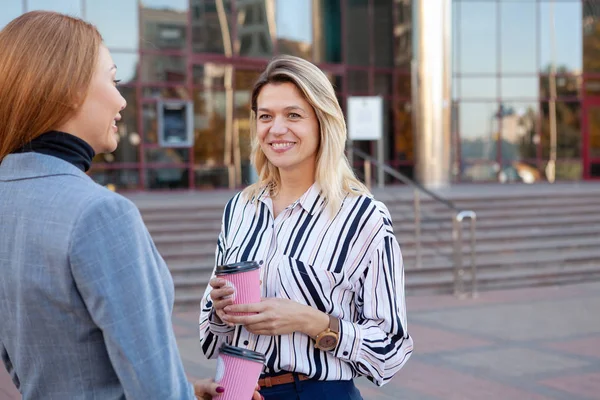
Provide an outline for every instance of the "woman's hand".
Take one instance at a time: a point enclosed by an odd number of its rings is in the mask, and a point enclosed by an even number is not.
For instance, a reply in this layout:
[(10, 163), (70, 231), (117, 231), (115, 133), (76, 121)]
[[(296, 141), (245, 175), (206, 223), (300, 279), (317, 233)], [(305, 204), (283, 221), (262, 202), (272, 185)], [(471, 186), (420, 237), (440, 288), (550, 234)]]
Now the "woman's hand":
[[(212, 278), (209, 283), (212, 289), (209, 295), (213, 303), (213, 308), (218, 318), (225, 322), (227, 322), (222, 318), (225, 314), (224, 308), (229, 305), (233, 304), (234, 287), (226, 286), (227, 282), (226, 280), (218, 278)], [(229, 324), (229, 325), (233, 326), (233, 324)]]
[(195, 395), (198, 400), (210, 400), (214, 396), (216, 396), (224, 392), (224, 388), (220, 386), (211, 379), (204, 379), (194, 382), (194, 391)]
[[(225, 389), (210, 379), (203, 379), (195, 382), (194, 387), (195, 395), (198, 400), (209, 400), (218, 395), (224, 393)], [(257, 385), (254, 393), (251, 400), (265, 400), (259, 392), (260, 387)]]
[[(314, 308), (296, 302), (288, 299), (278, 298), (263, 298), (261, 303), (237, 305), (228, 305), (224, 307), (223, 321), (229, 324), (241, 324), (250, 332), (254, 334), (275, 336), (288, 334), (294, 332), (302, 332), (314, 338), (329, 326), (329, 319), (328, 315)], [(256, 314), (245, 316), (236, 316), (229, 314), (233, 312), (256, 313)]]

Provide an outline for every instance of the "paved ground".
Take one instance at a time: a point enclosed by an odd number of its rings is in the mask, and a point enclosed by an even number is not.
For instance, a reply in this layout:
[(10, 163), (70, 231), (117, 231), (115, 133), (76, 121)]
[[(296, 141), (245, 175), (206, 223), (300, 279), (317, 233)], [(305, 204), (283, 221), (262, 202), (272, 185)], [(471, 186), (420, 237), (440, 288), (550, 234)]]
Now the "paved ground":
[[(491, 292), (484, 293), (476, 300), (459, 300), (449, 296), (408, 297), (409, 331), (415, 339), (415, 354), (405, 367), (389, 384), (379, 388), (362, 379), (358, 383), (364, 398), (370, 400), (433, 400), (508, 399), (523, 400), (562, 399), (569, 400), (600, 399), (600, 282), (577, 285)], [(214, 369), (214, 362), (205, 360), (200, 352), (197, 336), (197, 310), (177, 311), (173, 320), (186, 370), (190, 378), (212, 376)], [(4, 370), (0, 367), (0, 399), (19, 399)]]

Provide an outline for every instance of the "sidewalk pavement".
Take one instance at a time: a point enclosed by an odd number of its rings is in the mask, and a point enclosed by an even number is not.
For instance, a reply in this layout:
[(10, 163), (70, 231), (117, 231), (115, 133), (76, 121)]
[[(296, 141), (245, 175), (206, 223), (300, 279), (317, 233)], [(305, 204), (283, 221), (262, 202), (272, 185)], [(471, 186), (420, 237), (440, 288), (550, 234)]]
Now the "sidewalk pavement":
[[(409, 331), (415, 340), (415, 352), (406, 365), (391, 382), (380, 388), (363, 379), (356, 381), (365, 400), (482, 400), (510, 399), (521, 400), (567, 399), (571, 400), (600, 399), (600, 281), (585, 284), (509, 290), (482, 293), (478, 298), (460, 300), (450, 296), (408, 296)], [(192, 379), (212, 376), (214, 372), (214, 361), (205, 359), (200, 350), (197, 336), (198, 312), (190, 309), (176, 311), (173, 317), (174, 327), (187, 374)], [(0, 399), (19, 399), (4, 370), (0, 367)]]

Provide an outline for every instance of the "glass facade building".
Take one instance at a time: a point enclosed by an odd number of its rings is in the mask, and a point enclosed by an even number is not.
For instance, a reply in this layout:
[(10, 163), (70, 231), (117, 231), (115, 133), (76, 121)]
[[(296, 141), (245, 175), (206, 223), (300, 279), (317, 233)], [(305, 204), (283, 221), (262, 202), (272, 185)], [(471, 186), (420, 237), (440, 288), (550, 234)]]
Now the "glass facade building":
[[(97, 156), (90, 174), (99, 184), (113, 184), (120, 190), (207, 189), (246, 185), (255, 178), (249, 163), (249, 110), (252, 85), (271, 57), (278, 54), (293, 54), (315, 63), (329, 76), (344, 110), (349, 96), (382, 96), (384, 102), (385, 162), (410, 176), (415, 168), (414, 109), (411, 99), (411, 61), (414, 57), (414, 10), (419, 0), (3, 0), (0, 4), (0, 28), (22, 13), (37, 9), (55, 10), (84, 18), (97, 25), (118, 67), (119, 88), (129, 104), (119, 124), (119, 148), (112, 154)], [(546, 165), (551, 155), (551, 115), (556, 114), (556, 180), (600, 179), (600, 0), (448, 0), (452, 5), (452, 155), (451, 180), (455, 182), (546, 180)], [(193, 104), (192, 146), (163, 148), (159, 139), (157, 103), (162, 100), (184, 100)], [(357, 143), (361, 147), (374, 153), (375, 144)]]

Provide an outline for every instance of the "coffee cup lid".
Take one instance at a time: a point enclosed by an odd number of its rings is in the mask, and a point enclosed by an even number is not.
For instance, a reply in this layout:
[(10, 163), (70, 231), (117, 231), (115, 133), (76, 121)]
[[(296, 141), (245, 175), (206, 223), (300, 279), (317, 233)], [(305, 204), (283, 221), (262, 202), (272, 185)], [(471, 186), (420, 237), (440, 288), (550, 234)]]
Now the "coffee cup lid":
[(239, 273), (254, 270), (259, 268), (259, 264), (255, 261), (245, 261), (229, 264), (221, 265), (217, 266), (215, 271), (216, 275), (231, 274)]
[(247, 349), (242, 348), (233, 346), (226, 343), (223, 343), (220, 350), (220, 353), (235, 357), (241, 358), (265, 364), (266, 359), (265, 355), (259, 352), (254, 351)]

